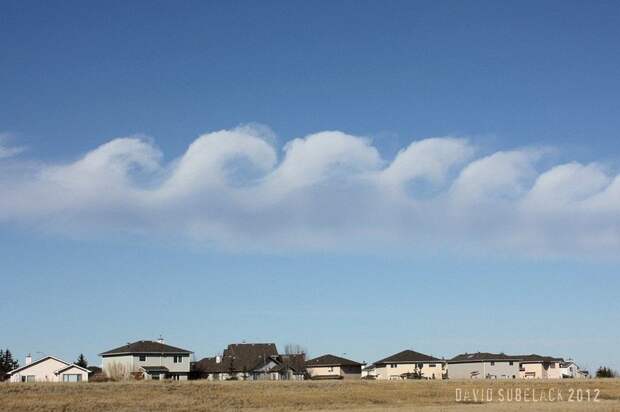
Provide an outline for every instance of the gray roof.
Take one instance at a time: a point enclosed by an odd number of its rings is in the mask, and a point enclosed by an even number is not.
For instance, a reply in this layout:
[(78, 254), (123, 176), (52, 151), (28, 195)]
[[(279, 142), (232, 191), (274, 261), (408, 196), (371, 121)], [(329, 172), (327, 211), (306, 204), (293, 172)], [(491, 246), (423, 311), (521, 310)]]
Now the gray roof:
[(100, 356), (107, 356), (129, 354), (162, 354), (160, 353), (169, 354), (191, 354), (191, 351), (169, 345), (155, 341), (141, 340), (121, 346), (117, 348), (106, 351), (100, 354)]
[(534, 354), (529, 354), (531, 355), (515, 355), (520, 358), (520, 362), (525, 363), (551, 362), (564, 362), (564, 358), (559, 358)]
[(547, 362), (559, 362), (564, 361), (560, 358), (557, 358), (533, 354), (529, 355), (509, 355), (502, 353), (477, 352), (475, 353), (468, 353), (460, 354), (447, 361), (449, 363), (466, 363), (473, 362), (496, 361), (514, 361), (523, 363)]
[(403, 351), (385, 358), (375, 362), (375, 364), (398, 363), (406, 363), (429, 362), (442, 362), (442, 360), (429, 355), (424, 354), (411, 350), (405, 350)]
[(329, 354), (328, 354), (306, 361), (306, 367), (321, 366), (360, 366), (363, 364), (348, 359)]
[(141, 368), (145, 370), (147, 372), (168, 372), (169, 370), (167, 367), (163, 366), (141, 366)]
[(465, 353), (457, 355), (451, 359), (446, 362), (451, 363), (467, 363), (472, 362), (495, 361), (519, 361), (520, 357), (508, 355), (503, 353), (501, 353), (475, 352), (477, 353)]

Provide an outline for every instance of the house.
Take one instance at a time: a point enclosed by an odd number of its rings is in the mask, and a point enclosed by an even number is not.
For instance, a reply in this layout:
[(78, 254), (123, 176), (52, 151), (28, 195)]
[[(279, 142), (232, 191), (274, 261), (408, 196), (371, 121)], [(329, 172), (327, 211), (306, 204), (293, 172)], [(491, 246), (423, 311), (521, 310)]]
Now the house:
[(377, 379), (377, 374), (376, 367), (373, 363), (369, 365), (363, 366), (361, 372), (361, 377), (362, 379), (373, 380)]
[(195, 364), (195, 372), (198, 377), (211, 380), (265, 380), (300, 380), (304, 378), (305, 370), (305, 354), (278, 354), (277, 348), (274, 343), (242, 343), (229, 345), (222, 355), (203, 359)]
[(271, 359), (275, 364), (268, 372), (271, 380), (303, 380), (307, 372), (305, 366), (305, 354), (281, 354), (276, 357)]
[(448, 367), (447, 366), (448, 376), (451, 379), (515, 379), (519, 377), (520, 357), (507, 355), (503, 353), (498, 353), (479, 352), (475, 353), (466, 353), (460, 354), (447, 361)]
[(357, 379), (361, 378), (361, 372), (362, 364), (348, 359), (328, 354), (327, 354), (322, 356), (306, 361), (305, 365), (307, 373), (311, 379)]
[(385, 379), (389, 380), (414, 378), (433, 379), (442, 379), (444, 374), (444, 361), (429, 355), (424, 354), (411, 350), (405, 350), (380, 360), (374, 363), (375, 367), (375, 374), (377, 379)]
[(587, 378), (588, 376), (588, 371), (581, 370), (577, 364), (571, 359), (569, 359), (565, 362), (561, 363), (560, 367), (560, 371), (562, 375), (562, 378), (576, 378), (574, 379)]
[(561, 358), (554, 358), (554, 357), (533, 354), (529, 355), (522, 355), (518, 356), (520, 359), (520, 377), (527, 379), (562, 379), (562, 370), (561, 365), (565, 361)]
[(89, 370), (69, 362), (65, 361), (53, 356), (46, 356), (36, 361), (32, 362), (32, 357), (28, 355), (24, 366), (15, 369), (7, 373), (10, 382), (77, 382), (88, 381)]
[(158, 380), (162, 379), (187, 380), (190, 372), (190, 358), (193, 352), (165, 344), (162, 338), (156, 341), (142, 340), (127, 344), (104, 352), (98, 355), (102, 357), (102, 369), (107, 376), (123, 379), (133, 376), (137, 378), (152, 379)]

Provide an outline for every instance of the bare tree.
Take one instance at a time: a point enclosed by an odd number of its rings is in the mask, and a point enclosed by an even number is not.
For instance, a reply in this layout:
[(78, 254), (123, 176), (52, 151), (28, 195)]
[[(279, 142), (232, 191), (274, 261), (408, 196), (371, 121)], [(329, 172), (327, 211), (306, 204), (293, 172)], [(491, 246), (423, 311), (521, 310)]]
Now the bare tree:
[(286, 355), (297, 355), (301, 354), (306, 355), (307, 353), (307, 349), (301, 345), (300, 344), (292, 343), (288, 343), (287, 345), (286, 343), (284, 350)]
[(109, 379), (116, 381), (124, 380), (128, 380), (131, 376), (127, 368), (124, 364), (118, 362), (114, 362), (106, 366), (105, 372)]

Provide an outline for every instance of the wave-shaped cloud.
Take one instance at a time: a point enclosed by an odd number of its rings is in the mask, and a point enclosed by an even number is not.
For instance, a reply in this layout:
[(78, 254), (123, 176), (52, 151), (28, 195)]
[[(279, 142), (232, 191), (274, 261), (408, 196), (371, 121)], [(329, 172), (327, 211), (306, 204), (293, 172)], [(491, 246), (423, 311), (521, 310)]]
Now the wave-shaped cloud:
[(620, 249), (620, 176), (610, 174), (602, 165), (573, 162), (539, 170), (546, 151), (530, 148), (501, 151), (477, 158), (475, 147), (466, 139), (443, 137), (415, 141), (390, 160), (383, 159), (370, 140), (336, 131), (325, 131), (289, 141), (280, 153), (262, 127), (244, 127), (205, 134), (196, 139), (181, 157), (166, 163), (159, 149), (148, 139), (137, 137), (118, 138), (100, 146), (69, 164), (41, 164), (10, 159), (10, 165), (0, 163), (0, 223), (22, 222), (57, 231), (95, 233), (120, 230), (158, 236), (179, 235), (221, 247), (240, 249), (323, 249), (354, 250), (386, 247), (394, 251), (439, 249), (503, 252), (520, 255), (615, 255)]

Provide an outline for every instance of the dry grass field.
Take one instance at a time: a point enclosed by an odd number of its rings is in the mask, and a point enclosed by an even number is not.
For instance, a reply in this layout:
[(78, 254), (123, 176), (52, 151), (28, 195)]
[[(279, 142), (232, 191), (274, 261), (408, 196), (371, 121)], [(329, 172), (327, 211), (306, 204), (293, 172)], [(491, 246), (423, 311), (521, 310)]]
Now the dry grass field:
[[(434, 411), (508, 411), (527, 410), (556, 411), (620, 411), (620, 379), (550, 381), (416, 381), (394, 382), (361, 381), (349, 382), (338, 381), (326, 382), (213, 382), (201, 381), (179, 382), (119, 382), (62, 384), (0, 384), (0, 410), (5, 411), (248, 411), (357, 411), (409, 410)], [(482, 400), (483, 392), (492, 399)], [(515, 400), (520, 391), (520, 401)], [(586, 401), (589, 389), (590, 401)]]

